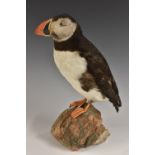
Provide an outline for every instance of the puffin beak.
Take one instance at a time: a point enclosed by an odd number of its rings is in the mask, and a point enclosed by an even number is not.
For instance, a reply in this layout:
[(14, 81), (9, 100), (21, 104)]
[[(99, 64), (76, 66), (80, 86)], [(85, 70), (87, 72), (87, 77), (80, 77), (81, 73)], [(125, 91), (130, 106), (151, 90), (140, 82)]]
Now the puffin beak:
[(50, 22), (51, 22), (51, 19), (44, 21), (40, 24), (38, 25), (34, 32), (36, 35), (43, 36), (49, 36), (50, 34), (48, 27)]

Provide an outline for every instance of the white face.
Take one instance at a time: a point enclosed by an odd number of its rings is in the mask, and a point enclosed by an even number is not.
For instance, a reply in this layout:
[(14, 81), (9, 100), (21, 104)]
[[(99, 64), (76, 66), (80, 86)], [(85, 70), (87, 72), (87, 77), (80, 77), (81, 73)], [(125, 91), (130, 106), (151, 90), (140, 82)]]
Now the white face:
[(52, 34), (53, 39), (59, 42), (65, 41), (66, 40), (70, 38), (74, 33), (76, 29), (77, 25), (77, 24), (73, 22), (68, 18), (59, 18), (58, 20), (54, 21), (52, 21), (52, 18), (48, 28), (50, 32), (51, 36)]

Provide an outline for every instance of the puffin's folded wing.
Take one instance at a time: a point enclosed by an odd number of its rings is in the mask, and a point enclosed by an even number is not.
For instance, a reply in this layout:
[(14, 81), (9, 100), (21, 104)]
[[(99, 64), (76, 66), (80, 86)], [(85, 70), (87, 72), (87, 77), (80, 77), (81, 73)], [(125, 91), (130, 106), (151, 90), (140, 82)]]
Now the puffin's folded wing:
[(94, 79), (98, 87), (102, 94), (108, 98), (113, 104), (116, 110), (118, 111), (120, 106), (121, 106), (121, 101), (119, 95), (118, 89), (115, 81), (108, 65), (108, 64), (105, 59), (102, 55), (98, 50), (94, 48), (93, 50), (93, 47), (90, 51), (84, 52), (83, 53), (84, 56), (87, 61), (87, 65), (88, 71), (92, 76)]

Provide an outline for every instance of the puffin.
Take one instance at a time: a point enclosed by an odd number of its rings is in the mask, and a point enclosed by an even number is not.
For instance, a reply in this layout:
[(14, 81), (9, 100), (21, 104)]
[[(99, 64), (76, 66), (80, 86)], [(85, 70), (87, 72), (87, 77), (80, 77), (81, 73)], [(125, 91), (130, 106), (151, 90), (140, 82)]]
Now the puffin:
[(106, 60), (99, 50), (95, 46), (94, 44), (85, 37), (79, 24), (73, 17), (67, 14), (61, 14), (49, 19), (42, 22), (36, 27), (35, 32), (36, 35), (48, 37), (52, 38), (54, 42), (53, 53), (55, 63), (58, 69), (63, 76), (71, 85), (74, 89), (84, 97), (83, 99), (70, 103), (70, 107), (74, 107), (74, 109), (71, 113), (71, 117), (75, 118), (86, 112), (89, 108), (94, 102), (99, 102), (110, 101), (113, 105), (117, 112), (121, 106), (121, 100), (119, 94), (118, 88), (115, 81), (109, 66)]

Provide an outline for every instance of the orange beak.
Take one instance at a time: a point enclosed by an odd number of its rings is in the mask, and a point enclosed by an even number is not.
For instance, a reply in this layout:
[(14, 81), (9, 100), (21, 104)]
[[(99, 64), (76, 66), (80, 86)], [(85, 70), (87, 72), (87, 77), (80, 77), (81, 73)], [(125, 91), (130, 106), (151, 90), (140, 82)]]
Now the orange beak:
[(47, 20), (43, 22), (39, 25), (37, 27), (34, 32), (37, 36), (38, 35), (43, 36), (47, 34), (44, 33), (44, 29), (47, 23), (49, 23), (49, 20)]

